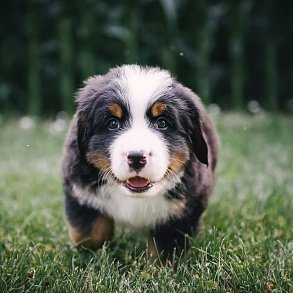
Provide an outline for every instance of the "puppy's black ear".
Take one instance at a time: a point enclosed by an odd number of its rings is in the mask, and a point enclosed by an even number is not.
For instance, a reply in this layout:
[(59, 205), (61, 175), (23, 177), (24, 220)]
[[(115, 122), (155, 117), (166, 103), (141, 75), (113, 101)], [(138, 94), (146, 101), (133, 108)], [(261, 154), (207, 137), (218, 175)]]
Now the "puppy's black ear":
[(191, 134), (191, 138), (192, 146), (194, 152), (198, 160), (202, 163), (208, 166), (209, 165), (208, 160), (208, 148), (201, 129), (201, 122), (202, 121), (198, 120), (194, 122), (193, 130)]
[(83, 112), (78, 112), (77, 115), (77, 141), (79, 149), (81, 155), (86, 153), (87, 138), (89, 138), (90, 134), (90, 124), (84, 115), (87, 115)]
[(97, 92), (101, 85), (102, 76), (93, 76), (89, 78), (84, 82), (84, 87), (80, 88), (76, 93), (75, 98), (77, 105), (77, 111), (76, 115), (77, 121), (77, 140), (79, 149), (82, 155), (84, 153), (87, 143), (87, 139), (90, 137), (92, 130), (91, 122), (94, 102), (96, 98)]
[(202, 120), (201, 113), (205, 110), (198, 96), (189, 89), (185, 87), (178, 83), (176, 83), (174, 88), (177, 96), (181, 99), (182, 113), (186, 113), (186, 116), (182, 114), (182, 117), (185, 116), (185, 118), (180, 118), (185, 122), (183, 122), (185, 130), (183, 130), (187, 133), (190, 146), (191, 149), (196, 156), (199, 161), (204, 164), (208, 166), (208, 148), (202, 130), (202, 126), (204, 122)]

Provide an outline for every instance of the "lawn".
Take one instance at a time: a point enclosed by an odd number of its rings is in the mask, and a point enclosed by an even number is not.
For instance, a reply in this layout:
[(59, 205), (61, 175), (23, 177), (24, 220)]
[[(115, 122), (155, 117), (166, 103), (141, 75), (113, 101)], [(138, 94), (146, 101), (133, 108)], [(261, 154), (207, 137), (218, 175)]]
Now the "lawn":
[(221, 154), (219, 163), (217, 183), (207, 211), (203, 218), (201, 231), (192, 243), (192, 248), (186, 259), (181, 261), (176, 272), (171, 267), (162, 267), (149, 263), (145, 257), (146, 239), (144, 233), (128, 234), (118, 228), (114, 242), (95, 253), (88, 251), (79, 251), (72, 246), (68, 238), (64, 219), (62, 185), (60, 171), (60, 162), (67, 123), (61, 119), (54, 122), (27, 119), (0, 120), (0, 292), (169, 292), (293, 292), (293, 117), (266, 115), (251, 116), (235, 114), (222, 114), (214, 118), (221, 140)]

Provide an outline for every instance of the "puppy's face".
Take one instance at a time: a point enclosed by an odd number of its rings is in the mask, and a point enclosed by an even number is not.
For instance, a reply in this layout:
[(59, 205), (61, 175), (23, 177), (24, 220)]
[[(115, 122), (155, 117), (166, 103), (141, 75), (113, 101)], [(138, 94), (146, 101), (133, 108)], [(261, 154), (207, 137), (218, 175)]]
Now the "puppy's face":
[(194, 155), (203, 163), (207, 164), (207, 147), (203, 138), (200, 127), (199, 113), (192, 98), (171, 77), (168, 72), (152, 68), (142, 68), (138, 66), (123, 66), (110, 71), (107, 75), (90, 78), (83, 89), (78, 93), (78, 143), (82, 155), (99, 170), (100, 177), (109, 184), (115, 184), (125, 195), (136, 196), (153, 196), (165, 192), (181, 180), (186, 164)]

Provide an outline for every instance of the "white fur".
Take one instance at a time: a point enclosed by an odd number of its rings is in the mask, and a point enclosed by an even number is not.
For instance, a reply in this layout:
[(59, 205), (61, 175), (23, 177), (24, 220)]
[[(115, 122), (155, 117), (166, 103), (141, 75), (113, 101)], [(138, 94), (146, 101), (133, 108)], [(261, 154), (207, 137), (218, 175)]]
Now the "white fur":
[(138, 228), (154, 228), (156, 225), (165, 223), (171, 218), (180, 216), (185, 206), (185, 202), (181, 200), (180, 201), (168, 200), (164, 197), (163, 193), (159, 193), (154, 197), (145, 197), (141, 196), (133, 197), (125, 196), (120, 190), (116, 184), (107, 184), (101, 187), (96, 194), (91, 192), (87, 189), (83, 189), (76, 185), (73, 186), (73, 194), (82, 205), (87, 205), (98, 209), (105, 213), (109, 216), (113, 218), (115, 222), (127, 228), (137, 229)]
[[(161, 136), (150, 128), (146, 119), (146, 112), (149, 106), (174, 82), (168, 72), (153, 68), (148, 70), (143, 69), (138, 66), (129, 65), (124, 67), (122, 76), (117, 80), (124, 93), (124, 97), (127, 101), (129, 105), (132, 119), (130, 129), (118, 137), (110, 147), (111, 161), (111, 167), (114, 174), (121, 182), (137, 175), (148, 179), (153, 182), (162, 180), (167, 170), (169, 163), (169, 154), (166, 144)], [(129, 170), (127, 162), (127, 153), (131, 151), (143, 151), (147, 158), (147, 164), (139, 173)], [(157, 185), (156, 188), (151, 188), (152, 192), (148, 191), (148, 196), (157, 194), (159, 190)], [(127, 189), (122, 189), (122, 192), (130, 194)]]

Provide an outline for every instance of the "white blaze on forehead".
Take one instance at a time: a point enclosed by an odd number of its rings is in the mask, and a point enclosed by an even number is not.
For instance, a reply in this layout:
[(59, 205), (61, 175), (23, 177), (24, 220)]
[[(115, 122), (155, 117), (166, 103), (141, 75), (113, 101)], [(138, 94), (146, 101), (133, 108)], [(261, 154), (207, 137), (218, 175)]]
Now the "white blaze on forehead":
[(141, 122), (144, 117), (148, 107), (151, 101), (153, 102), (163, 94), (173, 83), (173, 79), (167, 71), (161, 70), (157, 68), (142, 68), (136, 65), (127, 65), (122, 68), (122, 76), (119, 82), (122, 87), (125, 91), (125, 99), (127, 99), (129, 103), (130, 109), (131, 114), (134, 122)]
[(131, 119), (130, 124), (130, 128), (116, 138), (110, 147), (111, 161), (111, 167), (115, 177), (122, 181), (137, 175), (135, 171), (130, 171), (127, 161), (127, 153), (131, 151), (143, 151), (147, 158), (147, 163), (144, 168), (140, 171), (139, 176), (147, 178), (151, 181), (156, 182), (162, 179), (166, 173), (169, 163), (169, 153), (166, 143), (161, 135), (149, 127), (146, 117), (146, 112), (151, 103), (163, 95), (173, 83), (172, 78), (168, 72), (154, 68), (142, 68), (138, 66), (129, 65), (121, 68), (121, 73), (116, 81), (122, 89), (123, 95), (122, 99), (125, 99), (129, 106)]

